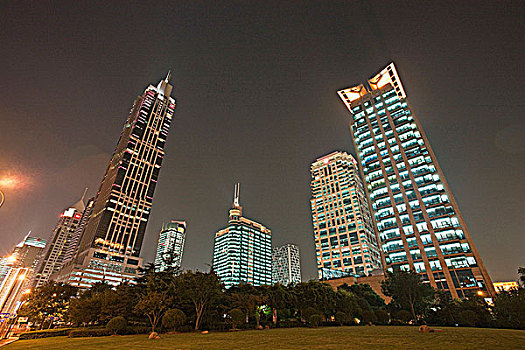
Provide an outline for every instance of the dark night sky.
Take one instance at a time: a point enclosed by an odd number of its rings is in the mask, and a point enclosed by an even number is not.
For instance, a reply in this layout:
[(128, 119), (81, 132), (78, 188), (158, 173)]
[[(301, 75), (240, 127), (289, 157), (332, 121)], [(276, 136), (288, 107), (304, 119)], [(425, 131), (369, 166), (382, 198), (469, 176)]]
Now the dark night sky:
[(426, 131), (493, 281), (515, 279), (517, 267), (525, 265), (523, 224), (525, 155), (524, 78), (525, 7), (521, 1), (387, 2), (352, 1), (340, 2), (275, 1), (237, 2), (229, 7), (218, 1), (94, 2), (3, 1), (1, 8), (0, 177), (15, 174), (24, 180), (17, 189), (6, 188), (7, 202), (0, 210), (0, 254), (4, 254), (30, 230), (36, 235), (48, 238), (62, 209), (76, 201), (86, 185), (91, 195), (96, 191), (134, 98), (150, 83), (156, 84), (172, 68), (174, 95), (178, 103), (142, 252), (146, 260), (153, 260), (157, 234), (163, 222), (173, 219), (187, 219), (188, 231), (183, 267), (206, 269), (212, 255), (213, 233), (226, 224), (235, 181), (241, 181), (241, 202), (247, 216), (260, 221), (272, 229), (274, 246), (290, 242), (300, 245), (304, 279), (315, 277), (315, 260), (309, 208), (309, 165), (316, 158), (337, 149), (354, 152), (347, 124), (350, 117), (335, 91), (360, 82), (394, 60), (409, 98)]

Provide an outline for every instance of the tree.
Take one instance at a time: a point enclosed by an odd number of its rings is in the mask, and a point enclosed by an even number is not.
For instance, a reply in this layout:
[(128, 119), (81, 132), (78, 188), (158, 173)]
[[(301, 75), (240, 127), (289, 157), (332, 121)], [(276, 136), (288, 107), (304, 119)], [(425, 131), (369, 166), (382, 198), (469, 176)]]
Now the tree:
[(265, 293), (267, 297), (267, 301), (269, 305), (272, 309), (272, 320), (275, 327), (278, 319), (277, 309), (287, 308), (286, 307), (290, 299), (289, 293), (286, 288), (279, 284), (268, 286), (265, 287)]
[(498, 326), (521, 329), (525, 329), (525, 288), (519, 288), (516, 290), (502, 291), (497, 294), (494, 300), (494, 306), (493, 310), (495, 315)]
[(519, 267), (518, 270), (518, 274), (520, 274), (520, 279), (521, 285), (524, 289), (525, 287), (525, 267)]
[(169, 307), (170, 299), (166, 293), (162, 293), (154, 291), (148, 291), (147, 293), (141, 296), (138, 302), (135, 307), (135, 311), (139, 313), (144, 314), (148, 317), (152, 328), (152, 332), (155, 332), (155, 329), (158, 323), (161, 319), (163, 315)]
[(388, 272), (385, 281), (382, 282), (382, 290), (385, 295), (392, 297), (391, 306), (396, 309), (401, 309), (409, 311), (411, 313), (413, 320), (417, 321), (421, 317), (423, 316), (428, 307), (432, 302), (434, 298), (434, 289), (428, 284), (422, 282), (420, 275), (413, 271), (405, 271), (399, 270), (394, 272)]
[(188, 300), (193, 304), (196, 313), (195, 324), (195, 330), (198, 330), (202, 318), (207, 309), (216, 302), (222, 293), (220, 281), (213, 271), (208, 273), (187, 271), (176, 277), (176, 294), (181, 301)]
[(50, 281), (42, 286), (34, 290), (28, 297), (23, 305), (18, 312), (19, 317), (20, 316), (28, 317), (31, 322), (40, 323), (40, 328), (42, 328), (47, 319), (49, 322), (49, 329), (55, 321), (66, 321), (68, 317), (68, 310), (71, 298), (77, 294), (77, 288), (66, 284)]
[(162, 319), (162, 327), (167, 330), (175, 330), (183, 326), (186, 321), (186, 316), (182, 310), (175, 308), (176, 309), (171, 309), (167, 310)]
[(297, 284), (293, 289), (295, 305), (296, 309), (303, 310), (308, 307), (312, 307), (318, 311), (317, 313), (321, 314), (322, 319), (324, 319), (335, 314), (336, 310), (336, 292), (327, 284), (315, 281), (310, 281)]
[(243, 312), (239, 309), (238, 308), (234, 308), (228, 312), (228, 314), (230, 317), (232, 324), (232, 329), (236, 329), (236, 326), (243, 322), (245, 316)]
[(379, 296), (372, 288), (368, 283), (357, 283), (350, 286), (349, 287), (346, 283), (338, 287), (338, 290), (342, 289), (350, 292), (357, 296), (358, 298), (362, 298), (366, 300), (369, 306), (374, 310), (385, 307), (386, 305), (384, 299)]

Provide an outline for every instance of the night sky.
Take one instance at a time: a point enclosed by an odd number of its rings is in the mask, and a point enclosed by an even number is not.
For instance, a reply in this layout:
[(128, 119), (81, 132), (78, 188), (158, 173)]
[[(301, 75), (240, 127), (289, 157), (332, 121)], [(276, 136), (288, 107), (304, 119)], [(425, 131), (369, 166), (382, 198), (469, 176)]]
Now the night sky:
[(150, 83), (156, 85), (170, 68), (177, 106), (141, 255), (148, 261), (153, 260), (160, 226), (173, 218), (188, 221), (188, 232), (182, 267), (205, 270), (211, 262), (214, 232), (226, 225), (235, 182), (241, 182), (240, 201), (245, 215), (272, 228), (274, 246), (291, 242), (300, 245), (304, 280), (316, 277), (310, 209), (309, 165), (316, 158), (338, 149), (354, 153), (348, 123), (350, 116), (335, 91), (357, 84), (377, 72), (394, 60), (409, 99), (428, 136), (493, 281), (515, 280), (517, 267), (525, 265), (523, 218), (525, 191), (525, 103), (524, 92), (525, 5), (519, 1), (400, 2), (342, 1), (240, 1), (228, 6), (219, 1), (54, 2), (40, 1), (2, 1), (1, 12), (0, 175), (19, 177), (17, 188), (5, 187), (6, 203), (0, 210), (0, 254), (5, 254), (31, 229), (34, 235), (49, 238), (61, 210), (77, 201), (86, 186), (90, 196), (96, 192), (133, 101)]

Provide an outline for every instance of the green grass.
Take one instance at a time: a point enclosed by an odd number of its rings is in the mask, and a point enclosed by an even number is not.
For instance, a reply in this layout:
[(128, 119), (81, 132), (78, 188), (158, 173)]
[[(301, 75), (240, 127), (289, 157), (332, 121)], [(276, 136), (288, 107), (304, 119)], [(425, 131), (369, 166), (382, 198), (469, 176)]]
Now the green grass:
[(364, 326), (360, 327), (339, 327), (278, 329), (259, 331), (221, 332), (212, 332), (205, 335), (198, 333), (187, 333), (167, 335), (160, 335), (161, 339), (149, 340), (146, 335), (139, 335), (91, 338), (74, 338), (60, 337), (18, 341), (6, 346), (5, 350), (58, 349), (62, 350), (105, 349), (207, 349), (356, 349), (473, 349), (525, 349), (525, 331), (513, 330), (469, 328), (445, 328), (443, 333), (420, 334), (417, 327), (403, 327)]

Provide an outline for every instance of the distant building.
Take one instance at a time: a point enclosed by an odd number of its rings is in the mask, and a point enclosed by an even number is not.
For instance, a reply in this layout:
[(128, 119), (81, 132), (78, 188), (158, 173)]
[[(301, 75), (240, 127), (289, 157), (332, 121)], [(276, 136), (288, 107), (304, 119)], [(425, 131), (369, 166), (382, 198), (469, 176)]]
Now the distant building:
[(80, 200), (71, 206), (65, 209), (60, 215), (59, 220), (54, 229), (51, 238), (41, 259), (33, 279), (33, 286), (37, 288), (41, 286), (50, 280), (51, 275), (60, 271), (64, 262), (65, 256), (71, 242), (74, 233), (79, 223), (85, 207), (83, 200), (84, 195)]
[(366, 195), (364, 191), (363, 182), (359, 175), (357, 162), (350, 154), (340, 151), (336, 151), (315, 160), (311, 166), (311, 209), (319, 279), (328, 279), (350, 275), (363, 276), (381, 267), (381, 257)]
[(163, 271), (171, 269), (175, 272), (179, 271), (181, 267), (184, 247), (187, 226), (185, 221), (177, 221), (173, 220), (163, 226), (159, 235), (155, 263), (157, 271)]
[(296, 284), (301, 282), (301, 273), (299, 249), (295, 244), (287, 244), (282, 246), (273, 248), (272, 253), (272, 283), (274, 284), (278, 283), (286, 286), (292, 284)]
[(125, 121), (117, 144), (95, 197), (91, 214), (78, 238), (78, 246), (74, 255), (62, 269), (56, 279), (81, 288), (89, 288), (95, 283), (104, 281), (112, 285), (117, 285), (125, 281), (133, 281), (139, 274), (138, 269), (144, 264), (140, 253), (153, 202), (153, 198), (165, 152), (165, 146), (175, 109), (175, 101), (171, 96), (173, 87), (170, 83), (170, 72), (167, 77), (159, 82), (157, 86), (149, 85), (135, 100)]
[(35, 269), (38, 265), (44, 249), (46, 245), (46, 240), (34, 237), (30, 237), (29, 234), (15, 247), (10, 255), (1, 259), (1, 266), (3, 273), (5, 270), (5, 275), (0, 284), (0, 313), (9, 313), (13, 315), (21, 305), (23, 296), (31, 291), (31, 280), (34, 275)]
[(79, 244), (85, 229), (85, 227), (93, 210), (94, 200), (94, 196), (88, 200), (79, 222), (72, 236), (71, 241), (66, 250), (64, 258), (64, 264), (74, 258), (78, 251), (78, 246)]
[(215, 235), (213, 259), (213, 269), (222, 282), (228, 288), (234, 285), (245, 283), (257, 286), (262, 285), (270, 285), (272, 282), (272, 237), (271, 230), (263, 225), (255, 221), (242, 216), (242, 208), (239, 203), (240, 183), (235, 186), (233, 207), (229, 212), (228, 226), (218, 231)]
[(515, 281), (511, 281), (507, 282), (494, 282), (493, 285), (496, 292), (506, 291), (513, 290), (517, 290), (519, 287), (518, 283)]
[(0, 258), (0, 283), (3, 281), (4, 277), (8, 274), (10, 269), (13, 268), (25, 267), (29, 268), (31, 273), (33, 273), (39, 262), (43, 251), (46, 245), (46, 240), (35, 237), (30, 237), (31, 232), (30, 231), (19, 244), (17, 244), (10, 254), (4, 257)]
[(385, 271), (404, 270), (413, 270), (421, 274), (421, 278), (435, 288), (447, 291), (454, 298), (463, 298), (480, 293), (494, 295), (493, 285), (441, 168), (418, 118), (414, 115), (395, 66), (391, 63), (377, 74), (361, 84), (338, 91), (340, 97), (349, 111), (351, 133), (366, 184), (367, 194), (373, 207), (375, 222), (384, 256), (384, 267)]
[(26, 287), (29, 285), (28, 280), (30, 273), (30, 268), (24, 267), (17, 267), (10, 270), (0, 285), (0, 313), (7, 314), (13, 314), (17, 311), (21, 304), (23, 295), (31, 291)]

